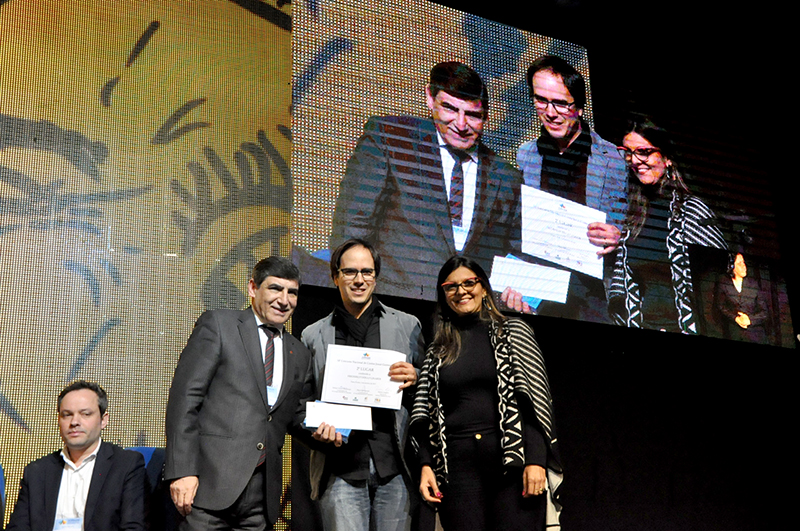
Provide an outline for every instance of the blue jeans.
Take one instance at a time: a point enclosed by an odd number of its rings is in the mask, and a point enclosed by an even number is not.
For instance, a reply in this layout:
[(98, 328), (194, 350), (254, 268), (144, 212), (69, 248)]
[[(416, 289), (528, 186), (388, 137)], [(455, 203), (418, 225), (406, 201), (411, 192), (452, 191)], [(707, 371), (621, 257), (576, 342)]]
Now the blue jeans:
[(339, 477), (333, 476), (319, 502), (325, 531), (408, 531), (410, 527), (410, 499), (405, 483), (401, 474), (396, 475), (388, 482), (381, 484), (375, 470), (373, 462), (370, 458), (370, 476), (365, 487), (355, 487)]

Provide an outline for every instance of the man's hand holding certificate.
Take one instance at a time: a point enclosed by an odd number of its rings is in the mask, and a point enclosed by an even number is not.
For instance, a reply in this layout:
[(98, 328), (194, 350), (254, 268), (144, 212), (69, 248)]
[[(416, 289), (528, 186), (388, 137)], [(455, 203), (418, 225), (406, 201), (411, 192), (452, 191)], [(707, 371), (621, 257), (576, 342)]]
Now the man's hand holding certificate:
[(587, 228), (591, 224), (605, 224), (607, 215), (603, 212), (537, 189), (522, 185), (522, 252), (529, 254), (586, 274), (599, 279), (603, 278), (603, 260), (598, 256), (597, 247), (587, 236)]
[[(334, 345), (328, 345), (322, 395), (322, 402), (315, 404), (309, 403), (309, 414), (306, 420), (307, 427), (313, 427), (323, 419), (341, 429), (371, 429), (371, 407), (379, 407), (392, 409), (400, 409), (403, 394), (402, 389), (411, 385), (416, 381), (416, 372), (412, 366), (405, 362), (406, 358), (405, 354), (390, 350)], [(336, 423), (326, 417), (335, 417)]]

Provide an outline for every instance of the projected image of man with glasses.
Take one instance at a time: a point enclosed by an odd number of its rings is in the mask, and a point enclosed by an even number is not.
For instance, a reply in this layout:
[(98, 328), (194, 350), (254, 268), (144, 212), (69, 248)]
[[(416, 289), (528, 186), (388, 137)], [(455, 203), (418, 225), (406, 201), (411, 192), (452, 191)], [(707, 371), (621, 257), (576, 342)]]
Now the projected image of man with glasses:
[[(589, 223), (585, 232), (590, 243), (598, 247), (597, 254), (603, 256), (613, 253), (619, 244), (626, 208), (626, 170), (624, 161), (617, 152), (615, 145), (600, 137), (583, 118), (586, 101), (586, 84), (582, 75), (565, 60), (554, 56), (545, 56), (533, 62), (527, 71), (526, 80), (541, 128), (538, 138), (522, 144), (517, 155), (518, 163), (523, 172), (525, 184), (604, 212), (606, 216), (606, 223)], [(607, 321), (604, 289), (601, 281), (574, 272), (566, 305), (540, 307), (540, 313), (593, 321)]]

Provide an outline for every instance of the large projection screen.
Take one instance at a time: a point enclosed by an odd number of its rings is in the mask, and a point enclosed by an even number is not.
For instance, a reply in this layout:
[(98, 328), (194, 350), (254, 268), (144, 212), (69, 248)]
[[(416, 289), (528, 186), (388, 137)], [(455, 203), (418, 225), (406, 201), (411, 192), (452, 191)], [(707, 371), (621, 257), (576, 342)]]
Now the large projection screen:
[[(430, 2), (361, 2), (337, 0), (295, 12), (293, 39), (293, 176), (295, 187), (291, 237), (309, 283), (331, 287), (327, 262), (333, 248), (348, 237), (364, 237), (379, 247), (387, 271), (378, 284), (378, 293), (422, 300), (435, 299), (435, 273), (448, 255), (439, 233), (453, 230), (439, 215), (447, 208), (442, 163), (425, 161), (417, 144), (409, 143), (406, 116), (431, 121), (425, 93), (430, 68), (441, 61), (460, 61), (476, 69), (488, 88), (488, 113), (481, 142), (504, 160), (516, 167), (520, 145), (538, 139), (541, 129), (524, 76), (532, 60), (552, 54), (568, 61), (586, 80), (586, 102), (582, 119), (595, 130), (588, 50), (578, 45), (522, 30)], [(551, 316), (781, 345), (792, 345), (786, 288), (780, 268), (772, 206), (762, 187), (740, 174), (736, 187), (730, 187), (730, 178), (719, 176), (721, 166), (708, 161), (719, 154), (693, 146), (679, 164), (690, 191), (677, 202), (652, 211), (653, 228), (603, 258), (575, 254), (578, 247), (559, 237), (563, 218), (555, 214), (562, 205), (522, 187), (516, 202), (506, 206), (520, 209), (521, 243), (507, 258), (508, 245), (490, 243), (496, 257), (483, 261), (497, 293), (508, 287), (523, 296), (526, 311)], [(606, 210), (604, 220), (628, 234), (632, 175), (615, 148), (622, 142), (622, 132), (610, 143), (609, 167), (619, 163), (620, 191), (604, 184), (586, 193), (615, 206)], [(744, 290), (732, 297), (730, 267), (740, 253), (749, 268)], [(736, 323), (737, 310), (746, 305), (753, 318), (749, 331)], [(708, 207), (704, 218), (686, 223), (680, 213)], [(374, 147), (375, 127), (381, 127), (382, 144)], [(586, 224), (572, 222), (571, 234), (585, 230)], [(392, 233), (392, 226), (409, 227), (404, 234)], [(543, 223), (551, 236), (538, 236)], [(583, 241), (592, 256), (597, 248)], [(696, 233), (712, 231), (711, 240)], [(403, 126), (390, 130), (399, 117)], [(647, 109), (630, 108), (632, 115)]]

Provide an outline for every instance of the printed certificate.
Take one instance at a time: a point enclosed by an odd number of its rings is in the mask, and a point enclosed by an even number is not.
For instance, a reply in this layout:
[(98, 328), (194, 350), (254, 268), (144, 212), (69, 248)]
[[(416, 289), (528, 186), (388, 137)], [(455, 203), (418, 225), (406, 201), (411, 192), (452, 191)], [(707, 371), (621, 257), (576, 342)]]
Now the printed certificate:
[(399, 388), (401, 382), (390, 380), (389, 369), (392, 364), (406, 360), (406, 354), (390, 350), (355, 347), (339, 345), (329, 345), (326, 359), (323, 382), (322, 401), (332, 403), (397, 409), (401, 408), (402, 392)]
[(589, 224), (593, 222), (606, 223), (606, 213), (523, 184), (522, 189), (522, 252), (529, 254), (586, 274), (599, 279), (603, 279), (603, 259), (595, 253), (601, 248), (589, 242), (587, 234)]

